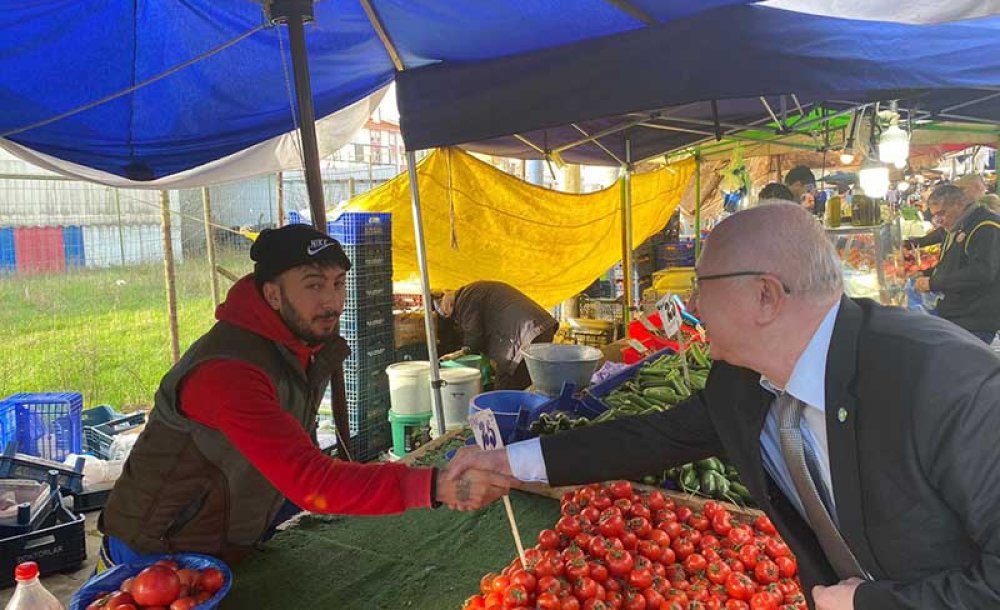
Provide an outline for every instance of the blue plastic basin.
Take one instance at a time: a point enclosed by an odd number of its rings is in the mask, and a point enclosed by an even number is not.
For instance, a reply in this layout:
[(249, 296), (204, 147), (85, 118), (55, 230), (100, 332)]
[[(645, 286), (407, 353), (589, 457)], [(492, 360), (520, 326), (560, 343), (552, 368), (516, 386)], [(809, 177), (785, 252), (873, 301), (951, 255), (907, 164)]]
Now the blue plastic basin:
[(494, 413), (500, 433), (506, 445), (513, 442), (517, 426), (518, 415), (522, 407), (528, 410), (532, 410), (549, 401), (551, 397), (526, 391), (498, 390), (480, 394), (472, 399), (469, 410), (470, 416), (481, 410), (489, 409)]

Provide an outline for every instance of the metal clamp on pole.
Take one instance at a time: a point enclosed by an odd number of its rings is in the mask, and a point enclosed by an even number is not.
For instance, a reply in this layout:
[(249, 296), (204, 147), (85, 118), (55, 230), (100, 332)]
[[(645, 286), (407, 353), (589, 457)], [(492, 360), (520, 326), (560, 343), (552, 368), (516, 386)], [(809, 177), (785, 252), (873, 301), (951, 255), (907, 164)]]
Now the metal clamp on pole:
[(285, 25), (291, 17), (298, 17), (301, 23), (308, 23), (314, 21), (313, 0), (272, 0), (265, 4), (265, 12), (269, 22), (275, 25)]

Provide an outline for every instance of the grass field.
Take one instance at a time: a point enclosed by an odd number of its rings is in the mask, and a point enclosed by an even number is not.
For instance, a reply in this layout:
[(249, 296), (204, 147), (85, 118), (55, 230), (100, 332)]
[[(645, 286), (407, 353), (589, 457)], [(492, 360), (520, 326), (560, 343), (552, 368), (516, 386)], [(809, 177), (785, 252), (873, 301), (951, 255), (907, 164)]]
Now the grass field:
[[(86, 405), (107, 404), (124, 411), (150, 406), (159, 380), (170, 366), (170, 346), (163, 264), (153, 264), (134, 267), (76, 270), (64, 274), (0, 278), (0, 398), (14, 392), (75, 391), (83, 393)], [(208, 264), (202, 257), (182, 262), (175, 267), (181, 352), (214, 323)], [(240, 276), (251, 270), (251, 264), (245, 252), (221, 252), (217, 263)], [(220, 276), (222, 298), (232, 282)]]

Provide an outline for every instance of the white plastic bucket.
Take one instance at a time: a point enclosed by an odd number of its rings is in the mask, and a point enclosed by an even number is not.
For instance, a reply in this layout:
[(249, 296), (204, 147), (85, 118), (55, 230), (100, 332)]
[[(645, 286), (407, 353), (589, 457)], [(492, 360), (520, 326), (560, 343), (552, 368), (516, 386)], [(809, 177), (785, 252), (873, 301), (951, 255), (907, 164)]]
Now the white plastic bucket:
[[(445, 424), (446, 431), (463, 427), (467, 422), (470, 401), (481, 392), (481, 373), (479, 369), (463, 367), (441, 369), (440, 374), (443, 384), (441, 391)], [(432, 416), (431, 425), (432, 434), (436, 436), (437, 430), (436, 418)]]
[(391, 364), (386, 368), (389, 384), (391, 409), (399, 415), (414, 415), (426, 413), (432, 410), (430, 391), (430, 361), (407, 361)]

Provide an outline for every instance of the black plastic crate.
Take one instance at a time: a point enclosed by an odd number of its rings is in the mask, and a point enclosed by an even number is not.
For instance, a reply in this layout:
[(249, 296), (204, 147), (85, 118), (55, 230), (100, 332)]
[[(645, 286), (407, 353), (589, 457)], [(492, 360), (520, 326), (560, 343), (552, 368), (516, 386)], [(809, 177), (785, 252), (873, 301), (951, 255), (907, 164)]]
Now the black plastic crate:
[(57, 473), (57, 481), (60, 488), (72, 493), (82, 492), (84, 458), (78, 458), (74, 468), (69, 468), (64, 464), (22, 454), (16, 453), (17, 442), (9, 442), (0, 458), (0, 478), (17, 479), (25, 479), (43, 482), (49, 482), (49, 471), (54, 469)]
[(146, 419), (146, 413), (140, 411), (91, 427), (85, 427), (84, 432), (85, 449), (90, 453), (105, 460), (110, 459), (110, 449), (116, 435), (133, 429), (144, 424)]
[(394, 320), (391, 299), (387, 302), (351, 307), (346, 307), (340, 319), (340, 332), (343, 337), (349, 340), (365, 337), (373, 333), (389, 332), (390, 338), (390, 344), (394, 345), (394, 338), (392, 334), (394, 326)]
[[(15, 480), (3, 480), (2, 485), (9, 490), (17, 489), (14, 494), (33, 494), (32, 502), (25, 501), (18, 505), (16, 520), (0, 522), (0, 538), (4, 538), (31, 532), (39, 528), (52, 513), (60, 501), (61, 496), (54, 481), (50, 481), (50, 485), (46, 489), (43, 484), (34, 481), (13, 479)], [(34, 487), (42, 484), (42, 488)], [(31, 487), (26, 490), (25, 485)], [(42, 493), (36, 493), (37, 489)]]
[(385, 243), (373, 244), (347, 245), (342, 246), (351, 264), (351, 269), (365, 272), (386, 271), (392, 272), (392, 251), (391, 244)]
[(58, 572), (76, 570), (86, 559), (86, 545), (85, 516), (74, 514), (59, 504), (38, 530), (32, 532), (0, 539), (0, 588), (12, 587), (15, 583), (13, 576), (16, 567), (19, 563), (31, 561), (36, 562), (42, 576)]
[(72, 495), (74, 504), (74, 512), (78, 514), (103, 509), (113, 489), (109, 488), (108, 489), (89, 491)]

